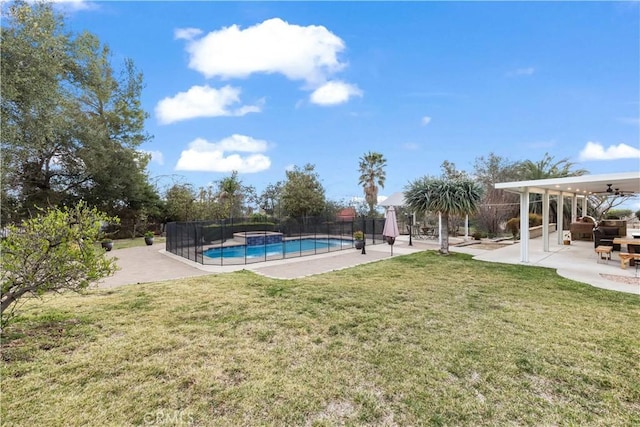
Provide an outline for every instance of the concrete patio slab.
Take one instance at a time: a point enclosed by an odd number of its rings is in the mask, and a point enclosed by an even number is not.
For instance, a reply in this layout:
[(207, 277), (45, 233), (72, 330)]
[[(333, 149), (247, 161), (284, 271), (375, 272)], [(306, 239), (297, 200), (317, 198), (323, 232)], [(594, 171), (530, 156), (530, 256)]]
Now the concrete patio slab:
[[(167, 252), (156, 245), (123, 249), (110, 252), (108, 256), (117, 257), (120, 270), (113, 276), (104, 279), (99, 283), (99, 287), (112, 287), (131, 284), (169, 280), (211, 274), (219, 274), (242, 270), (250, 270), (267, 277), (283, 279), (291, 279), (338, 270), (390, 258), (391, 248), (386, 244), (366, 246), (366, 255), (361, 254), (360, 250), (352, 249), (309, 256), (242, 265), (215, 266), (199, 264)], [(640, 271), (633, 266), (623, 271), (615, 251), (610, 261), (600, 262), (591, 242), (577, 241), (568, 246), (551, 244), (549, 252), (543, 252), (541, 239), (533, 239), (530, 244), (529, 265), (556, 269), (560, 276), (601, 288), (640, 295)], [(479, 245), (457, 246), (452, 245), (462, 242), (463, 238), (452, 238), (450, 251), (470, 254), (482, 261), (513, 264), (521, 264), (519, 243), (504, 245), (498, 249), (489, 250), (481, 249)], [(438, 241), (433, 239), (413, 239), (410, 247), (408, 236), (397, 237), (393, 250), (394, 256), (398, 256), (426, 250), (437, 250), (439, 246)]]

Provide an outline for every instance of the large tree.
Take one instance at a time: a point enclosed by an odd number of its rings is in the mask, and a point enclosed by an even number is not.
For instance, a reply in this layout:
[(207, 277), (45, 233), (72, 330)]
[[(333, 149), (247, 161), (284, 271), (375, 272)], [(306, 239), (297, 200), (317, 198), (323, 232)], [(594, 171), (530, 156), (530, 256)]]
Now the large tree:
[(281, 207), (281, 203), (283, 188), (283, 182), (279, 181), (274, 184), (268, 184), (265, 188), (259, 197), (259, 205), (262, 210), (268, 215), (273, 216), (280, 216)]
[[(165, 196), (166, 222), (179, 221), (190, 221), (196, 219), (204, 219), (202, 218), (197, 218), (199, 213), (199, 209), (196, 203), (197, 200), (196, 193), (191, 184), (175, 184), (166, 191)], [(203, 203), (206, 199), (206, 194), (200, 193), (200, 199)]]
[(286, 180), (283, 186), (282, 195), (283, 209), (291, 216), (297, 218), (319, 215), (325, 207), (325, 192), (320, 180), (319, 176), (315, 170), (315, 166), (311, 164), (307, 164), (302, 168), (296, 166), (292, 169), (286, 172)]
[(428, 212), (440, 212), (442, 216), (441, 243), (440, 253), (449, 254), (449, 215), (456, 215), (462, 216), (476, 212), (482, 196), (482, 187), (473, 180), (466, 178), (455, 179), (437, 178), (426, 176), (415, 180), (405, 187), (405, 200), (408, 207), (418, 214), (424, 214)]
[(217, 182), (218, 190), (218, 199), (222, 209), (222, 218), (234, 218), (241, 217), (246, 214), (250, 214), (252, 209), (250, 205), (256, 202), (257, 198), (255, 188), (251, 186), (244, 185), (242, 181), (238, 176), (238, 171), (232, 171), (231, 175), (223, 178)]
[(491, 235), (496, 235), (500, 230), (501, 225), (505, 223), (511, 218), (519, 215), (519, 196), (494, 187), (496, 183), (516, 181), (519, 180), (520, 163), (514, 162), (506, 158), (499, 156), (494, 153), (490, 153), (487, 157), (482, 156), (475, 159), (474, 166), (474, 178), (483, 188), (483, 197), (477, 215), (477, 222), (479, 227), (485, 230)]
[(386, 165), (386, 160), (382, 154), (377, 152), (368, 152), (359, 159), (359, 183), (363, 188), (366, 202), (369, 206), (369, 215), (373, 216), (375, 212), (375, 207), (377, 203), (378, 193), (380, 188), (384, 188), (386, 177), (386, 173), (384, 169)]
[(95, 36), (86, 32), (74, 36), (66, 30), (63, 17), (55, 13), (50, 3), (16, 1), (7, 8), (2, 33), (1, 92), (1, 113), (3, 162), (2, 167), (3, 191), (7, 201), (2, 207), (14, 207), (10, 217), (13, 221), (37, 212), (35, 208), (61, 204), (72, 204), (82, 199), (112, 215), (137, 217), (138, 211), (158, 203), (157, 193), (149, 183), (145, 171), (149, 157), (138, 149), (149, 137), (144, 130), (144, 121), (147, 116), (141, 106), (142, 76), (128, 59), (119, 73), (111, 67), (109, 48), (101, 44)]

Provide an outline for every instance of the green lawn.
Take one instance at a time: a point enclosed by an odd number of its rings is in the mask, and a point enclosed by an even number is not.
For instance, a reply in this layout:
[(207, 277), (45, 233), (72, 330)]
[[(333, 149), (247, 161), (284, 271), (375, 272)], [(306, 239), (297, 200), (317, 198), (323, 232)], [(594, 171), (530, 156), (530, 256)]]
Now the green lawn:
[(584, 425), (623, 426), (640, 425), (640, 296), (600, 290), (558, 277), (552, 270), (485, 263), (458, 253), (444, 258), (432, 252), (424, 252), (290, 282), (270, 279), (245, 272), (93, 291), (86, 295), (68, 295), (30, 304), (24, 316), (4, 333), (2, 352), (2, 421), (4, 425), (306, 425), (311, 426), (356, 425)]

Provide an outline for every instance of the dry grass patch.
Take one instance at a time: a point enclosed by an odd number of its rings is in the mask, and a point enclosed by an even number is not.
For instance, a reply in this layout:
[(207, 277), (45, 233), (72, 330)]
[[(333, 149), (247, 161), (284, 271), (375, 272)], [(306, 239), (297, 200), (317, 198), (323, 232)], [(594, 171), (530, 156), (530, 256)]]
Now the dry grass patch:
[(138, 425), (142, 424), (245, 425), (533, 425), (630, 425), (640, 423), (640, 342), (637, 326), (640, 322), (640, 297), (599, 290), (558, 277), (551, 269), (482, 263), (460, 254), (443, 257), (428, 251), (300, 280), (286, 281), (269, 279), (245, 272), (93, 291), (85, 296), (70, 295), (32, 304), (20, 321), (4, 332), (2, 354), (2, 419), (5, 424), (38, 425)]

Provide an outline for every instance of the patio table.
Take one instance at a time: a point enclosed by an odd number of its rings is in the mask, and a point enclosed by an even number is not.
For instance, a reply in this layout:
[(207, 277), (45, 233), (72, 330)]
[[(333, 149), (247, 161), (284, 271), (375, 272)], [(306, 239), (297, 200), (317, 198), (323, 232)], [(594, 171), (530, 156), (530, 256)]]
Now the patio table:
[[(637, 239), (625, 237), (619, 237), (613, 239), (613, 243), (616, 244), (627, 245), (627, 249), (630, 254), (640, 254), (640, 241)], [(635, 257), (630, 259), (629, 265), (634, 266), (636, 261)]]

